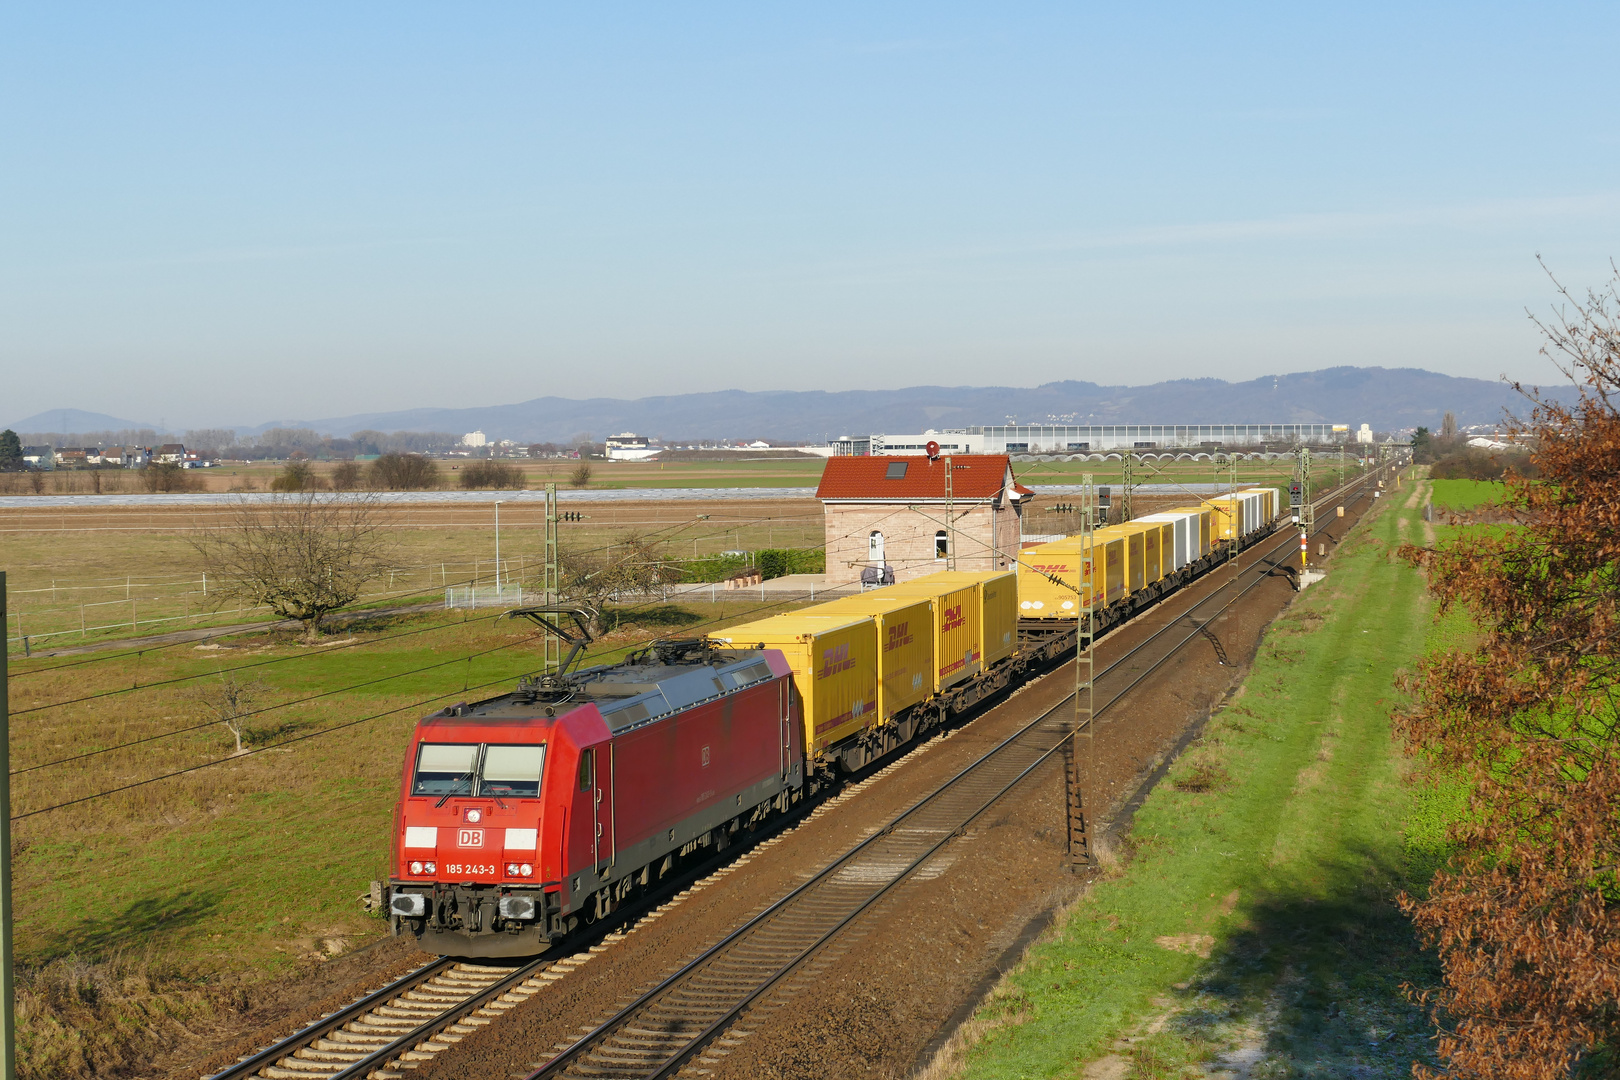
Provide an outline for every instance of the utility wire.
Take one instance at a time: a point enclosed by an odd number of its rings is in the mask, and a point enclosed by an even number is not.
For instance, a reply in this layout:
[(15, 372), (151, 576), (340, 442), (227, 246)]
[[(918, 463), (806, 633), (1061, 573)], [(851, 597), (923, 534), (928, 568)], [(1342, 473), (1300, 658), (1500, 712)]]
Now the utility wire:
[[(418, 708), (472, 689), (481, 689), (507, 682), (512, 676), (508, 675), (473, 686), (464, 687), (463, 691), (436, 695), (405, 705), (287, 739), (225, 758), (216, 759), (194, 766), (174, 771), (13, 816), (13, 822), (112, 795), (234, 761), (288, 745), (343, 730), (409, 709)], [(757, 611), (791, 602), (799, 597), (792, 597), (750, 609)], [(477, 655), (484, 655), (520, 644), (522, 641), (508, 643)], [(438, 666), (445, 666), (471, 659), (470, 656), (456, 658)], [(717, 617), (698, 626), (721, 621), (726, 617)], [(605, 650), (597, 656), (609, 654), (615, 650)]]
[(271, 658), (220, 669), (129, 686), (19, 710), (13, 710), (10, 715), (14, 717), (137, 691), (284, 663), (291, 661), (323, 656), (353, 648), (396, 640), (400, 638), (453, 628), (501, 617), (497, 614), (476, 617), (457, 622), (424, 627), (375, 638), (361, 639), (325, 647), (319, 652), (301, 653)]
[[(421, 667), (395, 673), (367, 681), (298, 698), (242, 713), (232, 720), (242, 720), (393, 680), (468, 661), (523, 643), (519, 640)], [(221, 720), (211, 720), (64, 758), (13, 770), (9, 775), (13, 776), (68, 763), (181, 734), (215, 726)]]

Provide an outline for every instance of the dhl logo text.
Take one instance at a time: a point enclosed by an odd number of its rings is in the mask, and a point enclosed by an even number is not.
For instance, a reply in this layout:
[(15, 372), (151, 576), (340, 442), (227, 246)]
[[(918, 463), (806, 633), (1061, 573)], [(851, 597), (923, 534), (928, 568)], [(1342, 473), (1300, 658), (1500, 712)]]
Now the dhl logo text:
[(834, 646), (826, 651), (823, 655), (823, 663), (817, 674), (817, 679), (824, 679), (844, 671), (852, 669), (855, 665), (850, 655), (850, 644), (846, 642)]
[(885, 645), (885, 652), (894, 650), (909, 645), (914, 641), (914, 637), (909, 631), (909, 622), (890, 625), (887, 630), (887, 639)]
[(965, 626), (965, 619), (963, 605), (959, 604), (954, 607), (947, 608), (944, 613), (944, 617), (941, 628), (941, 634)]

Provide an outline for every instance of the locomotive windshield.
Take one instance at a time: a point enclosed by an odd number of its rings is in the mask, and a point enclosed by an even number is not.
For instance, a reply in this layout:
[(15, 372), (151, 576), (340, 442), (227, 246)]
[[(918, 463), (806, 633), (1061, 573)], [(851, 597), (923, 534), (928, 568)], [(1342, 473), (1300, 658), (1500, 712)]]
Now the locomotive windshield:
[(421, 743), (410, 794), (420, 796), (471, 796), (525, 798), (538, 798), (545, 749), (544, 745), (472, 744)]
[(480, 782), (480, 794), (488, 797), (538, 798), (542, 771), (545, 749), (543, 745), (531, 746), (490, 744), (486, 747)]

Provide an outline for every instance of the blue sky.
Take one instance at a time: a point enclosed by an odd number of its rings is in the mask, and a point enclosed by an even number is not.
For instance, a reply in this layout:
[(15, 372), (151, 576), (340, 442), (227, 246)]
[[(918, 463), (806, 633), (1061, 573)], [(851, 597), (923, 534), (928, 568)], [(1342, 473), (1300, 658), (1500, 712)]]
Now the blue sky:
[(561, 396), (639, 396), (688, 390), (892, 387), (922, 383), (1034, 385), (1062, 377), (1131, 384), (1210, 374), (1234, 379), (1341, 364), (1412, 366), (1483, 377), (1554, 378), (1525, 315), (1555, 299), (1535, 256), (1580, 289), (1606, 281), (1620, 223), (1614, 5), (1457, 6), (789, 5), (54, 4), (8, 5), (0, 16), (0, 364), (0, 421), (64, 405), (184, 426)]

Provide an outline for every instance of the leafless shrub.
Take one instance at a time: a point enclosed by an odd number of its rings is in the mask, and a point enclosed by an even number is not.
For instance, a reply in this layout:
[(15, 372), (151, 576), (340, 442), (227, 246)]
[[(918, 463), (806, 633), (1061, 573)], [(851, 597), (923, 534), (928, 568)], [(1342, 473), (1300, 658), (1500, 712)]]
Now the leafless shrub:
[(332, 471), (330, 477), (330, 483), (334, 490), (346, 492), (355, 490), (360, 487), (362, 476), (362, 469), (355, 461), (343, 461), (338, 463)]
[(270, 486), (273, 492), (289, 493), (322, 490), (329, 486), (326, 480), (318, 475), (307, 460), (296, 459), (286, 462), (280, 475), (273, 479)]
[(187, 471), (179, 465), (171, 462), (155, 462), (144, 467), (141, 471), (142, 480), (147, 491), (153, 493), (171, 493), (201, 491), (204, 486), (200, 479), (190, 476)]
[(438, 488), (440, 481), (439, 467), (428, 458), (419, 454), (394, 452), (383, 454), (371, 463), (367, 470), (367, 479), (370, 487), (379, 490), (426, 490)]
[(189, 696), (210, 715), (218, 719), (235, 738), (234, 756), (246, 752), (244, 745), (245, 720), (254, 714), (269, 688), (261, 682), (239, 679), (233, 672), (224, 672), (217, 682), (205, 682), (190, 691)]
[(588, 464), (582, 463), (571, 472), (569, 480), (570, 486), (576, 488), (583, 488), (588, 485), (592, 477), (592, 467)]
[(519, 489), (523, 487), (524, 477), (522, 469), (513, 464), (493, 459), (484, 459), (471, 462), (460, 470), (459, 479), (460, 487), (467, 490), (492, 488), (497, 489)]

